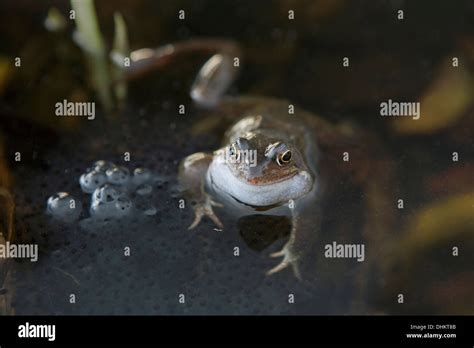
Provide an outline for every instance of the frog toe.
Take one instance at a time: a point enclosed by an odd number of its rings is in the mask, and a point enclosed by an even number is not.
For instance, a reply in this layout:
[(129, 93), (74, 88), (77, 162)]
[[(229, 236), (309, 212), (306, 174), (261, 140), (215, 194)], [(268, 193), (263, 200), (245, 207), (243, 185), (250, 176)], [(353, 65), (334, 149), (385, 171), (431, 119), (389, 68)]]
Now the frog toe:
[(199, 206), (195, 208), (195, 216), (194, 220), (190, 226), (189, 225), (188, 230), (194, 229), (197, 225), (198, 226), (204, 216), (206, 216), (210, 218), (219, 229), (223, 229), (223, 225), (219, 218), (217, 217), (213, 211), (211, 202), (208, 203), (210, 204), (206, 204), (202, 206)]
[(273, 258), (281, 257), (285, 255), (285, 251), (283, 250), (281, 250), (281, 251), (273, 253), (270, 254), (270, 257)]
[(215, 215), (213, 211), (211, 210), (210, 212), (206, 214), (214, 223), (219, 229), (223, 229), (223, 225), (219, 218)]
[(291, 254), (286, 248), (284, 248), (280, 251), (275, 253), (270, 254), (270, 257), (279, 257), (283, 256), (283, 260), (276, 266), (270, 270), (265, 274), (270, 275), (280, 272), (290, 266), (292, 267), (294, 275), (298, 280), (302, 280), (301, 273), (300, 274), (298, 259)]
[(281, 271), (289, 266), (289, 262), (285, 261), (283, 261), (276, 266), (267, 272), (267, 275), (271, 275)]
[(193, 229), (197, 226), (198, 226), (202, 219), (202, 218), (204, 215), (201, 210), (196, 210), (195, 213), (195, 217), (192, 223), (188, 228), (188, 230), (192, 230)]

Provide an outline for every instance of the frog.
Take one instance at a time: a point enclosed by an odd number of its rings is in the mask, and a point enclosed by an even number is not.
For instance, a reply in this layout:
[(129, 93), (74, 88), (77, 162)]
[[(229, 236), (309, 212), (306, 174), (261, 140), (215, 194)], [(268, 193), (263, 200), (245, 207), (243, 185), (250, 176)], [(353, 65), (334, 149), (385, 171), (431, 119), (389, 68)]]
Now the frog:
[[(378, 139), (369, 131), (350, 121), (335, 122), (306, 110), (285, 99), (260, 96), (224, 96), (225, 92), (238, 75), (238, 68), (231, 63), (241, 54), (239, 46), (231, 41), (215, 39), (194, 39), (153, 49), (146, 48), (131, 52), (132, 63), (125, 75), (129, 80), (156, 68), (164, 68), (173, 62), (174, 58), (182, 54), (213, 53), (210, 59), (201, 67), (190, 90), (190, 96), (197, 105), (208, 113), (208, 117), (193, 126), (192, 134), (216, 134), (222, 139), (221, 146), (211, 152), (196, 152), (181, 159), (178, 170), (178, 181), (184, 196), (190, 201), (194, 217), (187, 230), (194, 230), (206, 219), (211, 220), (218, 232), (226, 229), (215, 210), (226, 209), (235, 219), (256, 214), (289, 217), (291, 224), (289, 238), (280, 251), (269, 254), (273, 258), (280, 258), (280, 262), (265, 273), (270, 276), (290, 267), (298, 280), (303, 280), (303, 269), (315, 270), (310, 254), (326, 232), (321, 227), (327, 200), (344, 187), (359, 187), (361, 192), (362, 209), (365, 221), (361, 233), (368, 242), (378, 243), (388, 235), (394, 217), (390, 195), (386, 190), (392, 168)], [(358, 280), (360, 289), (372, 267), (368, 264)], [(375, 177), (370, 175), (375, 172), (383, 172), (383, 176)]]
[[(280, 262), (265, 273), (270, 276), (290, 267), (297, 278), (302, 279), (301, 264), (316, 242), (320, 233), (322, 213), (321, 204), (331, 172), (346, 172), (349, 179), (361, 183), (368, 174), (364, 173), (363, 146), (364, 133), (348, 123), (334, 124), (301, 108), (296, 108), (287, 100), (265, 97), (240, 96), (224, 98), (216, 109), (212, 121), (198, 131), (207, 133), (224, 128), (221, 146), (213, 152), (197, 152), (186, 157), (180, 162), (178, 178), (183, 191), (191, 202), (195, 217), (187, 229), (193, 230), (207, 217), (220, 230), (225, 229), (215, 210), (224, 208), (236, 218), (257, 213), (278, 216), (286, 216), (292, 221), (289, 239), (281, 250), (270, 254), (271, 258), (281, 258)], [(345, 163), (342, 156), (346, 150), (354, 154), (354, 161)], [(291, 108), (295, 113), (288, 113)]]

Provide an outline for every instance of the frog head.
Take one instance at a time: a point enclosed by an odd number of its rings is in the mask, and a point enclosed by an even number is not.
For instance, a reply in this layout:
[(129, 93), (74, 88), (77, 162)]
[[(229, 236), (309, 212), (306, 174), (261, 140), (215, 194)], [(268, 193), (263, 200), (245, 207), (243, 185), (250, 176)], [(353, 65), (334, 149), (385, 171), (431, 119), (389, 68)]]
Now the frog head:
[(296, 199), (310, 191), (313, 186), (313, 178), (305, 163), (303, 156), (297, 148), (290, 143), (264, 134), (257, 131), (250, 131), (232, 140), (227, 146), (216, 151), (208, 173), (211, 184), (230, 195), (238, 201), (253, 206), (270, 206)]

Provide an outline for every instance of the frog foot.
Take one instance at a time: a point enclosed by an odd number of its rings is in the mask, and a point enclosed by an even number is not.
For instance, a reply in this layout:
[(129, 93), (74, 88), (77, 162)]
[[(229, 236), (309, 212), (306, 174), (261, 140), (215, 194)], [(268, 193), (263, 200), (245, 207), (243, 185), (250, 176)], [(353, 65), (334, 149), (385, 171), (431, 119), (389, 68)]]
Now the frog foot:
[(298, 280), (302, 280), (298, 262), (299, 257), (290, 252), (286, 245), (281, 251), (270, 254), (270, 257), (274, 258), (279, 257), (283, 257), (283, 260), (276, 266), (270, 270), (265, 274), (271, 275), (281, 271), (289, 266), (293, 266), (292, 267), (294, 274)]
[(213, 200), (210, 196), (206, 195), (204, 202), (200, 202), (195, 205), (194, 208), (195, 217), (193, 222), (188, 228), (188, 230), (194, 229), (201, 221), (204, 216), (209, 217), (215, 224), (219, 229), (223, 229), (223, 225), (220, 220), (215, 214), (212, 207), (223, 207), (223, 205)]

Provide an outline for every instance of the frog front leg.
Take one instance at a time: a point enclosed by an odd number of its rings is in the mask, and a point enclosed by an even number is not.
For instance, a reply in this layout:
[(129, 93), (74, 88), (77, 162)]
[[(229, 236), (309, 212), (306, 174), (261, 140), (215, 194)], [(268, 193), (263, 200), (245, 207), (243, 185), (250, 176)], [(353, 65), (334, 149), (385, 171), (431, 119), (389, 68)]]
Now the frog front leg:
[[(302, 266), (304, 258), (309, 255), (311, 250), (314, 246), (319, 233), (321, 217), (317, 202), (309, 205), (305, 202), (294, 202), (290, 201), (289, 204), (291, 212), (292, 222), (292, 227), (289, 239), (280, 252), (270, 254), (271, 258), (283, 257), (282, 261), (276, 266), (267, 272), (267, 275), (271, 275), (281, 271), (290, 266), (298, 280), (302, 280)], [(298, 204), (307, 206), (303, 209), (299, 209)]]
[(215, 202), (205, 190), (205, 179), (208, 168), (213, 158), (212, 154), (210, 154), (199, 152), (186, 157), (181, 163), (178, 177), (180, 184), (186, 195), (190, 200), (195, 216), (194, 220), (188, 229), (193, 229), (198, 226), (204, 216), (209, 217), (214, 223), (218, 227), (222, 229), (223, 225), (220, 220), (215, 214), (213, 210), (213, 206), (222, 207), (222, 204)]

